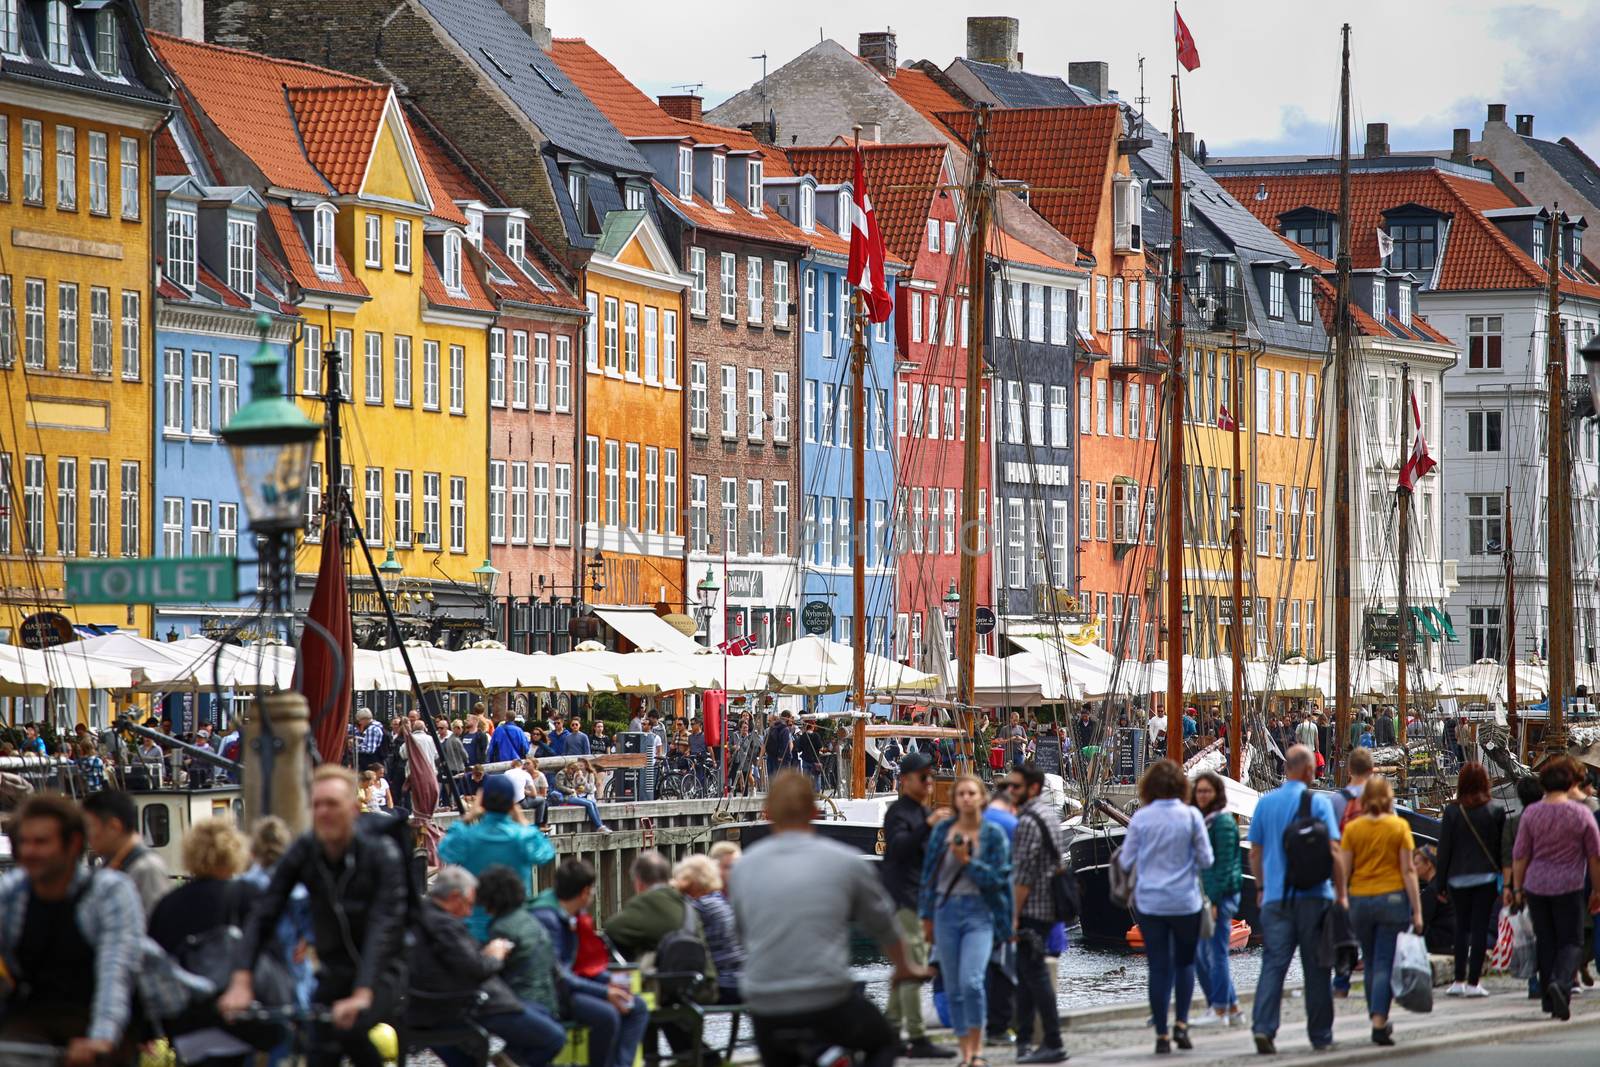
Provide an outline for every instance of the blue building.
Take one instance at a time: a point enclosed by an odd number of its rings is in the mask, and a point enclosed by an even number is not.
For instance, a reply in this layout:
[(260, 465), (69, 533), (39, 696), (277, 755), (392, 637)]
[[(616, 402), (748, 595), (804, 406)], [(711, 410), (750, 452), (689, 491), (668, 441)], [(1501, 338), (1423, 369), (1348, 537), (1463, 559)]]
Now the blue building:
[[(239, 566), (239, 599), (233, 602), (157, 606), (154, 621), (155, 636), (221, 635), (250, 616), (258, 582), (253, 549), (240, 553), (241, 537), (248, 538), (248, 525), (229, 452), (218, 433), (236, 413), (249, 386), (248, 363), (259, 347), (258, 315), (272, 316), (267, 340), (273, 353), (285, 358), (299, 320), (285, 312), (283, 282), (273, 269), (271, 257), (258, 254), (258, 221), (266, 209), (263, 200), (249, 187), (207, 186), (190, 176), (157, 178), (157, 210), (164, 235), (155, 315), (157, 370), (154, 410), (156, 556), (234, 555), (252, 561)], [(258, 634), (244, 631), (235, 635), (247, 641)]]
[[(855, 614), (865, 613), (868, 652), (887, 657), (893, 656), (892, 622), (896, 614), (896, 578), (892, 524), (895, 487), (891, 399), (895, 389), (895, 364), (892, 322), (867, 326), (864, 511), (855, 514), (850, 413), (854, 381), (851, 358), (851, 291), (848, 282), (848, 207), (852, 193), (850, 184), (819, 185), (810, 174), (780, 182), (788, 196), (777, 196), (781, 210), (816, 239), (799, 265), (800, 283), (802, 416), (800, 468), (803, 508), (799, 550), (802, 622), (806, 603), (823, 602), (832, 612), (831, 639), (850, 644)], [(855, 537), (866, 537), (866, 604), (855, 603), (853, 580), (853, 546)], [(840, 711), (846, 699), (843, 694), (820, 698), (816, 711)]]

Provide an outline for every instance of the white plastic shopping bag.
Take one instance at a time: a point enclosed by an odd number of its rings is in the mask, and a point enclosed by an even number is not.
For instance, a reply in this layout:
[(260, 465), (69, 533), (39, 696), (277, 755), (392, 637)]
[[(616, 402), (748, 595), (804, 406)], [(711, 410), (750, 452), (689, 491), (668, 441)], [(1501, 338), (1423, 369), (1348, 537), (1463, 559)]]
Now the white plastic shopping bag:
[(1432, 1006), (1432, 971), (1424, 937), (1408, 932), (1401, 932), (1397, 938), (1391, 984), (1395, 1001), (1408, 1011), (1419, 1013), (1430, 1013)]

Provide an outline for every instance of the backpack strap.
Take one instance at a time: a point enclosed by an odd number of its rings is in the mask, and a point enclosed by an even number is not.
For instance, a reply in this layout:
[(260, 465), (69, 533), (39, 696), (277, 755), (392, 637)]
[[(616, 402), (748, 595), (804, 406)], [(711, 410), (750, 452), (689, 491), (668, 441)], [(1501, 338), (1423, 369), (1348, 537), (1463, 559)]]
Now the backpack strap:
[[(1309, 818), (1311, 813), (1311, 792), (1309, 786), (1304, 789), (1298, 802), (1297, 813), (1291, 824)], [(1284, 870), (1284, 893), (1286, 898), (1292, 897), (1295, 892), (1289, 881), (1289, 864), (1285, 855)]]

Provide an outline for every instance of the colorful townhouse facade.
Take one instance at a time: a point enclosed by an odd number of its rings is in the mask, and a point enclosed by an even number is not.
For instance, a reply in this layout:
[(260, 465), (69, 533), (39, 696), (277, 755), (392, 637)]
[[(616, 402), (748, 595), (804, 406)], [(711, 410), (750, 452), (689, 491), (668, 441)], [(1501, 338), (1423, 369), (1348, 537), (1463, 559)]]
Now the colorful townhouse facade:
[[(47, 645), (82, 634), (121, 629), (151, 633), (149, 606), (73, 604), (66, 597), (64, 564), (73, 559), (149, 556), (152, 542), (152, 338), (153, 135), (170, 113), (170, 84), (152, 57), (134, 4), (114, 2), (87, 8), (29, 0), (0, 7), (0, 210), (6, 221), (0, 241), (0, 361), (8, 408), (0, 452), (0, 642)], [(59, 724), (70, 724), (84, 707), (75, 694), (56, 690), (48, 711)], [(106, 722), (108, 694), (96, 691), (86, 701), (89, 721)], [(17, 718), (45, 719), (45, 698), (28, 698)]]

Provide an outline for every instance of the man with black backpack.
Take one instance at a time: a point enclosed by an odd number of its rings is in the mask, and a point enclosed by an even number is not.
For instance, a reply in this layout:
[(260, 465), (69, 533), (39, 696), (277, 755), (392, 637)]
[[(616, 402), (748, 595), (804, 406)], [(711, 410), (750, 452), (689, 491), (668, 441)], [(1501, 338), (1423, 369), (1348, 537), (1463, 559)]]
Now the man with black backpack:
[(1332, 1047), (1334, 1015), (1330, 971), (1333, 961), (1323, 958), (1323, 928), (1335, 903), (1347, 907), (1346, 873), (1338, 843), (1341, 834), (1333, 806), (1326, 796), (1314, 795), (1309, 790), (1315, 771), (1315, 754), (1309, 747), (1296, 744), (1285, 755), (1285, 784), (1260, 798), (1249, 828), (1251, 871), (1256, 884), (1265, 952), (1256, 991), (1251, 1029), (1258, 1053), (1275, 1054), (1284, 978), (1297, 949), (1302, 961), (1308, 1034), (1314, 1051)]
[[(1030, 761), (1009, 773), (1008, 782), (1012, 800), (1017, 806), (1017, 827), (1013, 842), (1013, 889), (1017, 943), (1016, 1029), (1017, 1041), (1017, 1064), (1056, 1064), (1066, 1060), (1056, 1004), (1055, 990), (1046, 959), (1046, 944), (1053, 923), (1075, 921), (1076, 915), (1060, 915), (1053, 881), (1065, 866), (1066, 844), (1059, 813), (1042, 791), (1046, 776)], [(1027, 1048), (1037, 1016), (1044, 1032), (1041, 1045), (1030, 1052)]]

